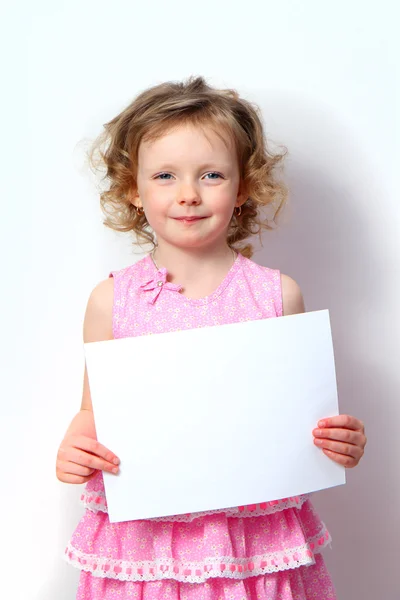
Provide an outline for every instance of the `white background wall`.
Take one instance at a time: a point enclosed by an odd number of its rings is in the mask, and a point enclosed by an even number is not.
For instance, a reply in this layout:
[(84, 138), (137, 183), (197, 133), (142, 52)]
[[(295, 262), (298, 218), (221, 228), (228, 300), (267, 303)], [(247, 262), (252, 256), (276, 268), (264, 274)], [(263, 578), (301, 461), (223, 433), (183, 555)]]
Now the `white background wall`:
[(325, 553), (341, 600), (394, 600), (400, 597), (398, 573), (400, 480), (399, 473), (399, 334), (398, 299), (400, 290), (399, 255), (400, 210), (398, 200), (399, 125), (395, 111), (399, 69), (395, 1), (263, 1), (139, 2), (93, 0), (61, 2), (38, 1), (33, 4), (17, 2), (2, 10), (3, 103), (2, 122), (2, 218), (3, 381), (1, 401), (2, 482), (1, 597), (16, 600), (73, 600), (79, 573), (62, 562), (63, 549), (82, 512), (78, 502), (79, 487), (63, 485), (55, 479), (55, 454), (69, 421), (80, 406), (83, 367), (82, 322), (89, 291), (114, 268), (120, 268), (136, 260), (128, 239), (103, 229), (95, 190), (84, 172), (79, 141), (92, 136), (139, 91), (159, 81), (203, 74), (213, 85), (236, 88), (263, 108), (267, 133), (290, 148), (286, 174), (291, 188), (290, 210), (280, 231), (265, 236), (263, 249), (254, 256), (256, 261), (282, 270), (298, 280), (303, 289), (308, 309), (330, 308), (334, 334), (341, 409), (365, 420), (369, 441), (366, 455), (358, 469), (348, 472), (347, 486), (318, 494), (315, 503), (334, 536), (333, 550)]

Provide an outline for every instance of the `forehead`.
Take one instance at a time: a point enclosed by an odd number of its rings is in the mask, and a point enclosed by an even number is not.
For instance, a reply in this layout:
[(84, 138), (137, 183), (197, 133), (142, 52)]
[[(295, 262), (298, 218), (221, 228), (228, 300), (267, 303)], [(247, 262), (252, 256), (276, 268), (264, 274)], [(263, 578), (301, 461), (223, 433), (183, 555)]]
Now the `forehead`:
[(212, 160), (224, 158), (226, 160), (234, 160), (236, 157), (236, 151), (233, 139), (228, 131), (222, 130), (217, 133), (211, 125), (205, 125), (203, 126), (188, 124), (178, 126), (159, 134), (155, 138), (143, 139), (139, 147), (139, 162), (148, 162), (153, 159), (168, 157), (169, 160)]

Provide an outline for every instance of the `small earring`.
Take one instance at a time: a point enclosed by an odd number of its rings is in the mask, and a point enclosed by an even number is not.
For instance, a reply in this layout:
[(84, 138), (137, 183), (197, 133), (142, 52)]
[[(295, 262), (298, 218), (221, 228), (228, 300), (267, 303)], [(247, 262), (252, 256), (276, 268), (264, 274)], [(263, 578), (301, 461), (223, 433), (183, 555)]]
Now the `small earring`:
[(239, 217), (242, 213), (242, 207), (240, 206), (235, 208), (235, 213), (236, 217)]
[(144, 214), (144, 210), (143, 207), (135, 207), (136, 212), (138, 216), (142, 216)]

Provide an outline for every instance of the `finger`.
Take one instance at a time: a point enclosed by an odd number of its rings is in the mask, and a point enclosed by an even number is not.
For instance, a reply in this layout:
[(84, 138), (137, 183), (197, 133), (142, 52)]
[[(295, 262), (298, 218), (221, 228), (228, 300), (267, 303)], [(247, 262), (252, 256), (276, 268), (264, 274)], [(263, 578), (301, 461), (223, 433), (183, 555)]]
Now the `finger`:
[(339, 415), (333, 417), (321, 419), (318, 423), (318, 427), (323, 428), (327, 428), (331, 427), (338, 428), (346, 428), (352, 430), (364, 432), (364, 423), (358, 419), (354, 417), (347, 415)]
[(75, 475), (79, 475), (85, 477), (90, 476), (96, 470), (73, 462), (67, 461), (58, 461), (57, 468), (59, 471), (65, 474)]
[(366, 440), (364, 434), (358, 431), (354, 431), (349, 429), (339, 428), (332, 429), (315, 429), (313, 432), (314, 437), (335, 440), (350, 443), (361, 447), (365, 447)]
[(357, 465), (359, 461), (352, 457), (347, 455), (343, 455), (339, 453), (337, 453), (327, 449), (323, 449), (324, 454), (337, 463), (347, 468), (351, 468), (356, 466)]
[(86, 436), (80, 435), (82, 436), (75, 436), (70, 439), (71, 445), (79, 449), (85, 450), (85, 451), (100, 457), (110, 463), (119, 464), (119, 458), (112, 452), (95, 439)]
[(71, 448), (66, 449), (65, 453), (60, 456), (61, 460), (77, 464), (78, 465), (92, 469), (107, 471), (115, 473), (118, 471), (118, 466), (113, 464), (83, 450), (73, 447), (69, 447)]
[[(77, 436), (71, 436), (63, 441), (58, 452), (60, 460), (71, 460), (76, 461), (70, 457), (70, 452), (73, 447), (78, 450), (84, 451), (88, 454), (102, 458), (110, 465), (116, 465), (120, 463), (119, 458), (111, 451), (96, 440), (82, 435)], [(91, 464), (83, 463), (86, 466), (92, 466), (95, 468), (102, 468), (97, 461), (96, 466)]]
[(92, 475), (87, 477), (68, 473), (59, 473), (57, 470), (57, 475), (58, 479), (64, 483), (77, 484), (85, 484), (91, 479)]
[(352, 444), (316, 438), (314, 442), (317, 446), (323, 449), (329, 450), (333, 452), (352, 457), (359, 461), (363, 453), (363, 449), (359, 447)]

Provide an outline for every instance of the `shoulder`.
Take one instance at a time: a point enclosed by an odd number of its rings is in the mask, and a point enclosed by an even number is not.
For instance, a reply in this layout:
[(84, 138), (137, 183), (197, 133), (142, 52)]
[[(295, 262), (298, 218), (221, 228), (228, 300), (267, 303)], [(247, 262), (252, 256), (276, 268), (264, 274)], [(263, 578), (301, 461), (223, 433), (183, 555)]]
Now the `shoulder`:
[(135, 263), (118, 270), (111, 271), (108, 278), (101, 281), (96, 285), (90, 294), (87, 305), (84, 322), (84, 341), (89, 342), (109, 340), (114, 338), (113, 324), (114, 318), (114, 305), (119, 299), (127, 294), (127, 290), (132, 286), (137, 285), (145, 275), (149, 268), (149, 261), (142, 259)]
[(241, 255), (242, 267), (244, 272), (247, 273), (251, 276), (255, 276), (257, 279), (261, 278), (267, 281), (276, 282), (279, 280), (280, 276), (279, 270), (262, 265), (261, 265), (253, 260), (248, 258)]
[(305, 312), (304, 300), (303, 297), (302, 292), (297, 282), (293, 279), (285, 274), (281, 274), (282, 301), (283, 305), (283, 315), (297, 314)]
[(89, 302), (98, 308), (107, 306), (111, 302), (113, 301), (114, 282), (112, 277), (108, 277), (97, 284), (90, 294), (89, 298)]
[(135, 262), (134, 263), (120, 269), (111, 271), (109, 275), (114, 281), (114, 285), (118, 287), (123, 286), (129, 286), (133, 282), (139, 282), (151, 272), (152, 266), (152, 262), (149, 258), (149, 254), (145, 256)]
[(245, 259), (244, 263), (245, 263), (252, 273), (256, 273), (258, 277), (262, 277), (267, 283), (272, 284), (273, 288), (280, 297), (279, 300), (282, 304), (280, 314), (287, 315), (305, 312), (303, 296), (300, 288), (296, 281), (287, 275), (281, 273), (278, 269), (262, 266), (250, 259)]
[(101, 341), (111, 339), (113, 339), (112, 324), (112, 320), (114, 293), (114, 285), (113, 278), (110, 277), (97, 284), (90, 294), (87, 304), (84, 321), (84, 341), (87, 342)]

